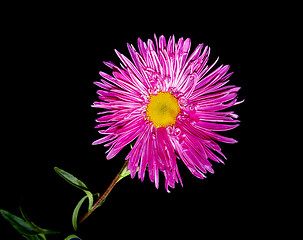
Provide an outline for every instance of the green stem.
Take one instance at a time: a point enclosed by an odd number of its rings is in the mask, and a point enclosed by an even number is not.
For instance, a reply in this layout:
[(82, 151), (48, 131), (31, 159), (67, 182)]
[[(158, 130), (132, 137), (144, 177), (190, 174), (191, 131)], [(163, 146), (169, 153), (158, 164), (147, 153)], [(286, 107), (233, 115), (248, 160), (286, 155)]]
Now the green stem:
[(96, 210), (99, 206), (106, 198), (113, 188), (117, 183), (120, 179), (120, 175), (125, 167), (128, 165), (129, 160), (126, 160), (123, 166), (112, 182), (106, 190), (97, 200), (94, 204), (91, 209), (91, 211), (87, 212), (81, 219), (79, 222), (79, 224), (83, 222), (87, 217), (89, 217), (92, 212)]

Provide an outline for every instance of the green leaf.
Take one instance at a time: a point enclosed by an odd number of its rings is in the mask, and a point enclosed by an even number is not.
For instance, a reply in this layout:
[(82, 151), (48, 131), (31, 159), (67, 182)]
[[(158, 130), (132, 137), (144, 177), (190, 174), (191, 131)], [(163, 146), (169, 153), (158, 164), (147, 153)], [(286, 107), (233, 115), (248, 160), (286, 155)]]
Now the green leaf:
[(40, 236), (39, 240), (47, 240), (44, 234), (38, 234), (39, 238)]
[(63, 178), (69, 183), (74, 186), (82, 190), (87, 190), (87, 187), (82, 181), (75, 177), (71, 174), (57, 167), (54, 167), (54, 169), (57, 173), (57, 174)]
[(88, 211), (90, 211), (93, 205), (93, 194), (88, 190), (86, 185), (80, 180), (71, 174), (57, 167), (54, 167), (54, 170), (63, 178), (68, 182), (74, 186), (84, 191), (86, 194), (89, 200)]
[(86, 190), (84, 190), (87, 195), (89, 201), (88, 208), (88, 212), (91, 211), (93, 205), (94, 199), (93, 200), (93, 195), (90, 191)]
[(127, 165), (122, 171), (120, 175), (119, 181), (120, 179), (121, 181), (121, 179), (130, 175), (130, 171), (128, 170), (127, 169)]
[(24, 219), (32, 228), (34, 230), (38, 233), (43, 234), (59, 234), (60, 232), (41, 228), (37, 226), (37, 225), (32, 222), (22, 209), (21, 206), (19, 208), (22, 215)]
[(0, 209), (1, 214), (18, 232), (27, 239), (30, 240), (46, 240), (45, 234), (51, 234), (60, 233), (49, 230), (43, 229), (38, 227), (32, 222), (29, 219), (25, 214), (20, 207), (20, 210), (25, 220), (22, 219), (7, 211)]
[(78, 203), (75, 208), (73, 212), (72, 219), (72, 224), (75, 231), (77, 230), (77, 221), (78, 215), (80, 208), (85, 200), (88, 196), (87, 195), (83, 197)]
[[(127, 166), (125, 167), (124, 168), (121, 173), (118, 181), (119, 181), (125, 177), (129, 176), (130, 175), (130, 171), (128, 169), (127, 171)], [(138, 172), (139, 168), (139, 166), (137, 169)]]
[(25, 238), (29, 240), (47, 240), (44, 234), (38, 234), (34, 235), (24, 235)]
[(83, 240), (77, 236), (73, 234), (74, 235), (71, 235), (64, 239), (65, 240)]
[(28, 236), (33, 235), (37, 235), (37, 232), (33, 229), (31, 225), (22, 219), (9, 212), (5, 210), (0, 209), (0, 212), (3, 217), (22, 235)]

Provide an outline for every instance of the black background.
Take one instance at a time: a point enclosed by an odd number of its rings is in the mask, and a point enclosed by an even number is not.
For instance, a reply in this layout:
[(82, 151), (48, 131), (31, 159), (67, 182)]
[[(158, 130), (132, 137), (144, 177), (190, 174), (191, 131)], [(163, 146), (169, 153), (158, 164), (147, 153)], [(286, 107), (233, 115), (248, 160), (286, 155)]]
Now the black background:
[[(98, 110), (89, 107), (97, 98), (98, 87), (92, 83), (99, 79), (98, 71), (112, 72), (101, 61), (120, 62), (113, 49), (115, 49), (129, 57), (126, 42), (136, 45), (138, 36), (144, 41), (163, 34), (168, 39), (173, 33), (177, 39), (181, 37), (192, 39), (191, 51), (201, 42), (211, 47), (211, 62), (220, 57), (218, 64), (229, 64), (233, 73), (230, 83), (242, 87), (239, 93), (239, 100), (245, 99), (244, 103), (232, 108), (240, 116), (241, 126), (223, 134), (236, 139), (240, 142), (234, 145), (220, 144), (227, 159), (226, 164), (213, 163), (215, 174), (207, 174), (207, 179), (198, 179), (189, 172), (182, 162), (178, 164), (184, 187), (178, 185), (167, 194), (164, 185), (164, 178), (161, 174), (159, 190), (146, 177), (143, 183), (136, 178), (126, 178), (116, 186), (103, 206), (95, 212), (80, 226), (76, 234), (83, 239), (96, 239), (129, 236), (135, 239), (147, 236), (161, 236), (176, 237), (182, 234), (191, 237), (250, 235), (263, 230), (272, 211), (269, 201), (263, 196), (271, 191), (271, 181), (264, 181), (265, 175), (262, 150), (263, 140), (256, 141), (260, 119), (258, 112), (260, 101), (256, 99), (263, 91), (256, 86), (262, 74), (262, 64), (261, 57), (270, 54), (268, 37), (275, 27), (273, 21), (262, 21), (264, 12), (244, 6), (222, 6), (218, 8), (185, 4), (182, 6), (156, 6), (122, 9), (118, 12), (115, 7), (107, 5), (84, 8), (39, 6), (37, 11), (24, 12), (21, 5), (19, 11), (12, 12), (12, 20), (5, 27), (3, 37), (4, 42), (2, 97), (2, 139), (1, 183), (2, 189), (0, 207), (20, 216), (18, 209), (19, 204), (33, 221), (40, 227), (63, 231), (61, 236), (49, 236), (48, 239), (62, 239), (73, 232), (71, 221), (72, 211), (84, 193), (68, 184), (54, 172), (53, 167), (57, 166), (73, 174), (86, 183), (92, 192), (103, 192), (121, 168), (127, 149), (110, 161), (105, 160), (105, 148), (100, 145), (92, 147), (91, 143), (100, 137), (94, 128)], [(23, 239), (1, 218), (1, 234), (11, 236), (10, 239)]]

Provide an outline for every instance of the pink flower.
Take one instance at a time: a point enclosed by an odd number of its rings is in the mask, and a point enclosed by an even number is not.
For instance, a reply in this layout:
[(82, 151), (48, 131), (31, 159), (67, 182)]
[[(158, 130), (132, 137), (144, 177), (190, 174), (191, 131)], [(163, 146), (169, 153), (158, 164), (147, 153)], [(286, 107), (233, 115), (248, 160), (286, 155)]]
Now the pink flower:
[(228, 74), (229, 66), (222, 65), (212, 70), (218, 59), (211, 66), (207, 65), (210, 53), (210, 48), (201, 44), (189, 55), (191, 40), (180, 38), (176, 44), (174, 36), (170, 37), (167, 43), (163, 35), (158, 40), (155, 35), (155, 44), (149, 38), (147, 43), (138, 38), (138, 52), (133, 45), (127, 45), (132, 61), (116, 50), (115, 51), (122, 63), (120, 68), (111, 62), (103, 62), (112, 69), (112, 76), (100, 71), (102, 79), (95, 84), (103, 89), (98, 91), (100, 102), (94, 102), (93, 107), (106, 109), (96, 121), (100, 123), (95, 128), (103, 128), (98, 132), (104, 136), (92, 144), (104, 144), (109, 148), (107, 152), (107, 159), (111, 159), (127, 145), (136, 140), (135, 144), (126, 157), (129, 161), (128, 168), (133, 179), (138, 169), (138, 177), (143, 181), (147, 166), (150, 180), (159, 188), (159, 170), (164, 173), (166, 189), (169, 193), (168, 186), (175, 188), (175, 182), (182, 182), (178, 169), (177, 161), (181, 160), (196, 177), (203, 179), (207, 171), (213, 173), (212, 165), (210, 160), (223, 163), (222, 157), (226, 159), (217, 142), (236, 143), (234, 139), (220, 135), (216, 132), (229, 130), (238, 126), (238, 116), (232, 111), (221, 111), (242, 102), (237, 102), (237, 93), (240, 88), (233, 85), (227, 85), (232, 72)]

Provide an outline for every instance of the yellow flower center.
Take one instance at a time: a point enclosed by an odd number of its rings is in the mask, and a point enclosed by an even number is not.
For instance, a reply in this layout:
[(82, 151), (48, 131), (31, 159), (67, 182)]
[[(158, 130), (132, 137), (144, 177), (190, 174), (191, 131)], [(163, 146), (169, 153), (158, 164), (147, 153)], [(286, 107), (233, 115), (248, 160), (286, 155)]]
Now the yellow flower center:
[(180, 112), (180, 108), (178, 104), (178, 101), (171, 93), (167, 92), (160, 92), (156, 95), (151, 95), (150, 98), (150, 102), (147, 106), (147, 114), (148, 120), (153, 122), (154, 126), (158, 128), (163, 127), (167, 127), (167, 126), (175, 124), (177, 116)]

